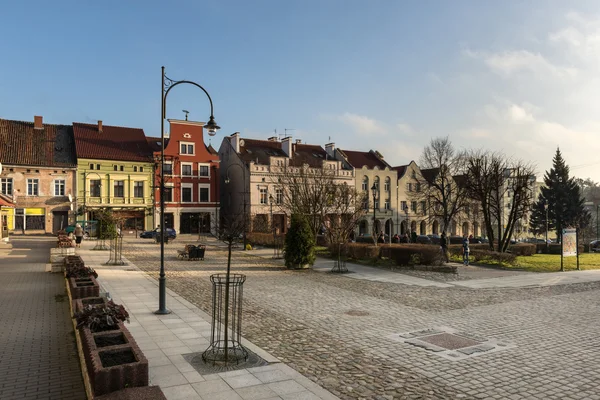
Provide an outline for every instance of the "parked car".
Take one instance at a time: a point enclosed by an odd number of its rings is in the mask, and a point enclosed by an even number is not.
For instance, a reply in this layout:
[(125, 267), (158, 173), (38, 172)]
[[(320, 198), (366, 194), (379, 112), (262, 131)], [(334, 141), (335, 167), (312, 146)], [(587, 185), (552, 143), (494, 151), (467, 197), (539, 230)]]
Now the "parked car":
[(430, 237), (429, 238), (432, 244), (440, 244), (440, 240), (441, 240), (439, 235), (435, 234), (431, 234), (426, 236)]
[(431, 244), (432, 242), (431, 238), (426, 235), (418, 235), (416, 239), (416, 243), (423, 244)]
[[(156, 229), (148, 231), (144, 231), (144, 232), (140, 234), (140, 238), (145, 238), (156, 239), (157, 235), (160, 235), (159, 231), (161, 230), (157, 227)], [(177, 237), (175, 230), (167, 227), (166, 231), (166, 235), (168, 240), (173, 240)]]
[(600, 240), (595, 240), (591, 242), (590, 243), (590, 252), (600, 252)]
[(74, 235), (74, 231), (77, 223), (81, 225), (84, 231), (84, 238), (87, 239), (92, 236), (95, 236), (96, 232), (96, 225), (97, 221), (77, 221), (76, 224), (70, 225), (65, 228), (65, 232), (71, 239)]

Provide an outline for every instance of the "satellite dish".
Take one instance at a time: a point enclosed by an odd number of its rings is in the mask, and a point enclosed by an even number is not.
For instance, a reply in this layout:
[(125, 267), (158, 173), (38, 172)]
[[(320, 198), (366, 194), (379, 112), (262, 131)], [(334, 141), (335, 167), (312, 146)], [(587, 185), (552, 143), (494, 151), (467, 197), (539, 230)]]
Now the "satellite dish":
[(244, 146), (245, 144), (245, 142), (242, 138), (239, 143), (240, 146)]

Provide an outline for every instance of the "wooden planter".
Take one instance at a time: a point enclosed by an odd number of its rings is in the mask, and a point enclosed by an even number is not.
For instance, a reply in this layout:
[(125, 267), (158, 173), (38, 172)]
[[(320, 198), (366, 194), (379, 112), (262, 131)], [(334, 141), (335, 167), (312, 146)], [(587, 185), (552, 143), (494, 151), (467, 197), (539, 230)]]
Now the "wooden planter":
[(69, 278), (69, 284), (71, 295), (73, 300), (80, 299), (90, 297), (99, 297), (99, 285), (96, 280), (92, 275), (87, 278)]

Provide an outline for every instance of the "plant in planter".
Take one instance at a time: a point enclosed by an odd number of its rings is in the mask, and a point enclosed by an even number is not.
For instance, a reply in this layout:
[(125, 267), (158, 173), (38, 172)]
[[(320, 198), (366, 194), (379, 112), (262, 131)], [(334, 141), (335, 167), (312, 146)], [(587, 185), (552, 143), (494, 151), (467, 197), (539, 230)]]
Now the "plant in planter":
[(293, 214), (291, 220), (291, 226), (285, 238), (285, 263), (288, 268), (306, 268), (314, 263), (315, 257), (314, 253), (315, 241), (314, 236), (305, 218), (298, 214)]
[(129, 314), (122, 305), (116, 305), (113, 301), (109, 301), (105, 306), (95, 307), (90, 304), (84, 307), (82, 311), (77, 312), (74, 317), (75, 317), (77, 324), (77, 328), (85, 327), (89, 328), (91, 332), (99, 332), (117, 329), (119, 322), (129, 321)]
[(71, 266), (67, 267), (66, 272), (66, 278), (86, 278), (93, 275), (96, 279), (98, 276), (97, 272), (93, 269), (80, 264), (78, 264)]

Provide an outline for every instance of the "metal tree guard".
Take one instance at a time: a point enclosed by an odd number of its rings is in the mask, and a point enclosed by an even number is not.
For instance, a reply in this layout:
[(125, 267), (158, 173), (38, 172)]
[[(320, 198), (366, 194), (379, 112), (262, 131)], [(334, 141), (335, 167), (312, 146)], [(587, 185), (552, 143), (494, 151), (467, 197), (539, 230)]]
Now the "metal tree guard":
[(246, 276), (242, 274), (214, 274), (210, 277), (212, 284), (212, 323), (211, 342), (208, 348), (203, 352), (202, 356), (203, 362), (210, 362), (213, 364), (221, 364), (228, 365), (233, 363), (237, 364), (248, 359), (248, 352), (241, 344), (242, 310), (243, 286)]
[(108, 250), (109, 248), (107, 247), (105, 238), (102, 229), (102, 220), (100, 219), (96, 224), (95, 228), (96, 232), (96, 244), (94, 248), (91, 250)]
[(348, 272), (348, 269), (346, 265), (347, 255), (347, 253), (346, 246), (344, 246), (340, 243), (338, 243), (338, 251), (337, 258), (331, 271), (331, 272), (336, 273), (344, 273)]
[(122, 259), (122, 249), (123, 237), (120, 235), (116, 235), (110, 242), (110, 256), (108, 260), (105, 265), (125, 265), (125, 263)]

